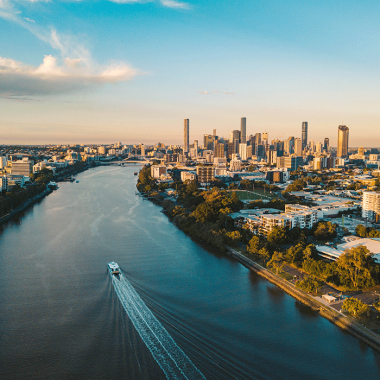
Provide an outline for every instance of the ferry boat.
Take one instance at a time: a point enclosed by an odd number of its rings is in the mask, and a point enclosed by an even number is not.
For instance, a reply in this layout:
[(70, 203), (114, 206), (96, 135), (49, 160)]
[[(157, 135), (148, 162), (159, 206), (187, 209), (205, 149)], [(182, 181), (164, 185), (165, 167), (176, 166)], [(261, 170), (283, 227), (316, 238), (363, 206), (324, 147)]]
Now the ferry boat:
[(107, 264), (107, 266), (109, 270), (111, 275), (119, 276), (118, 275), (120, 274), (120, 269), (117, 263), (113, 262), (111, 262)]

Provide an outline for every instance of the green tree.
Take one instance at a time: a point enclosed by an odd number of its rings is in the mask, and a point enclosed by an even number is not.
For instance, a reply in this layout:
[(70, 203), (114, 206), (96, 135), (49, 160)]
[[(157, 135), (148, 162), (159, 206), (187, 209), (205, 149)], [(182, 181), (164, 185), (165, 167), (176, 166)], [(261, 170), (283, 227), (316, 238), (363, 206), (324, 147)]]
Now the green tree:
[(336, 261), (338, 271), (340, 275), (341, 279), (348, 278), (355, 289), (363, 288), (375, 285), (378, 283), (379, 266), (375, 262), (372, 256), (367, 248), (361, 245), (346, 250)]
[(267, 267), (271, 268), (276, 269), (276, 274), (278, 274), (280, 270), (281, 271), (285, 264), (284, 261), (284, 257), (282, 253), (282, 252), (275, 251), (270, 260), (268, 261), (267, 266)]
[(263, 259), (264, 263), (268, 261), (270, 259), (270, 255), (269, 250), (265, 247), (261, 248), (258, 252), (258, 255)]
[(259, 251), (261, 247), (260, 240), (261, 239), (257, 236), (253, 236), (249, 242), (249, 244), (247, 247), (247, 251), (251, 254), (256, 255)]
[(364, 314), (369, 312), (369, 306), (364, 303), (358, 299), (356, 298), (347, 298), (349, 299), (345, 299), (342, 305), (342, 310), (345, 310), (354, 316), (360, 316)]
[(286, 192), (301, 191), (307, 186), (307, 183), (302, 179), (295, 179), (291, 184), (287, 186), (286, 191)]
[(323, 284), (320, 280), (316, 279), (314, 276), (310, 275), (311, 276), (306, 276), (301, 280), (296, 282), (296, 287), (305, 291), (309, 293), (317, 293), (320, 289)]
[(356, 228), (355, 231), (358, 236), (363, 237), (367, 237), (367, 232), (366, 227), (362, 226), (364, 225), (359, 224)]
[(276, 227), (269, 233), (267, 238), (268, 242), (278, 245), (283, 243), (287, 240), (285, 228)]
[(314, 233), (315, 237), (319, 240), (329, 240), (336, 237), (337, 236), (336, 225), (335, 225), (330, 222), (319, 222)]

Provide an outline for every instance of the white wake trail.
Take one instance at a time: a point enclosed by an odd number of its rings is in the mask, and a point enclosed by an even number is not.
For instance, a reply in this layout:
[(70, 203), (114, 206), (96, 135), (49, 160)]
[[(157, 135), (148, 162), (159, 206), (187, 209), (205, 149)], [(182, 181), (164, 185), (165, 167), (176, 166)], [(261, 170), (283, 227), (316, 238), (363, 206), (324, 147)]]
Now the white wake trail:
[(140, 336), (158, 364), (165, 374), (168, 379), (185, 379), (189, 380), (206, 379), (203, 375), (180, 348), (142, 300), (128, 280), (121, 274), (119, 276), (120, 280), (111, 275), (115, 290), (122, 305)]

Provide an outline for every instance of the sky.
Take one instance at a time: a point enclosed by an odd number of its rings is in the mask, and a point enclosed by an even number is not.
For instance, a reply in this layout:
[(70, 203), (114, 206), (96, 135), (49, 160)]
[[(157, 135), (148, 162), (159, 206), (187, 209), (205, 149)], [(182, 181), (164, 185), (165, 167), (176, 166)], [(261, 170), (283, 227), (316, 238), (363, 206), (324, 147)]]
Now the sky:
[(267, 131), (270, 139), (285, 139), (290, 136), (301, 137), (302, 121), (309, 122), (309, 139), (316, 143), (328, 137), (332, 146), (336, 146), (339, 124), (347, 125), (350, 129), (349, 146), (380, 147), (380, 3), (375, 1), (331, 0), (306, 1), (244, 0), (187, 0), (108, 0), (0, 0), (0, 144), (29, 144), (110, 143), (120, 141), (125, 144), (142, 143), (183, 144), (183, 119), (190, 118), (190, 143), (196, 138), (202, 144), (203, 134), (211, 134), (214, 128), (219, 136), (228, 137), (231, 130), (240, 128), (240, 117), (247, 117), (247, 135)]

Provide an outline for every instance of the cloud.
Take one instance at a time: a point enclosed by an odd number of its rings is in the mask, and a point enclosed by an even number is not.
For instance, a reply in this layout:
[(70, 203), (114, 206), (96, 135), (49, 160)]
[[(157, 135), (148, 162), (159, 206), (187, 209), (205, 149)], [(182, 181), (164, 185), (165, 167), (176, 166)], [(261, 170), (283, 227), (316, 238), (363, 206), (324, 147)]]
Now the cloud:
[(45, 56), (41, 65), (37, 67), (29, 65), (23, 63), (12, 59), (0, 57), (0, 95), (9, 98), (20, 97), (39, 96), (70, 93), (75, 91), (79, 91), (109, 83), (116, 83), (130, 80), (140, 73), (135, 69), (123, 63), (113, 63), (107, 66), (97, 69), (90, 66), (80, 58), (76, 59), (65, 58), (62, 62), (55, 57), (48, 55)]
[(190, 4), (184, 2), (180, 2), (175, 0), (160, 0), (160, 1), (163, 6), (175, 9), (187, 9), (185, 10), (191, 9), (191, 8)]
[(208, 91), (200, 91), (199, 93), (203, 95), (209, 95)]

